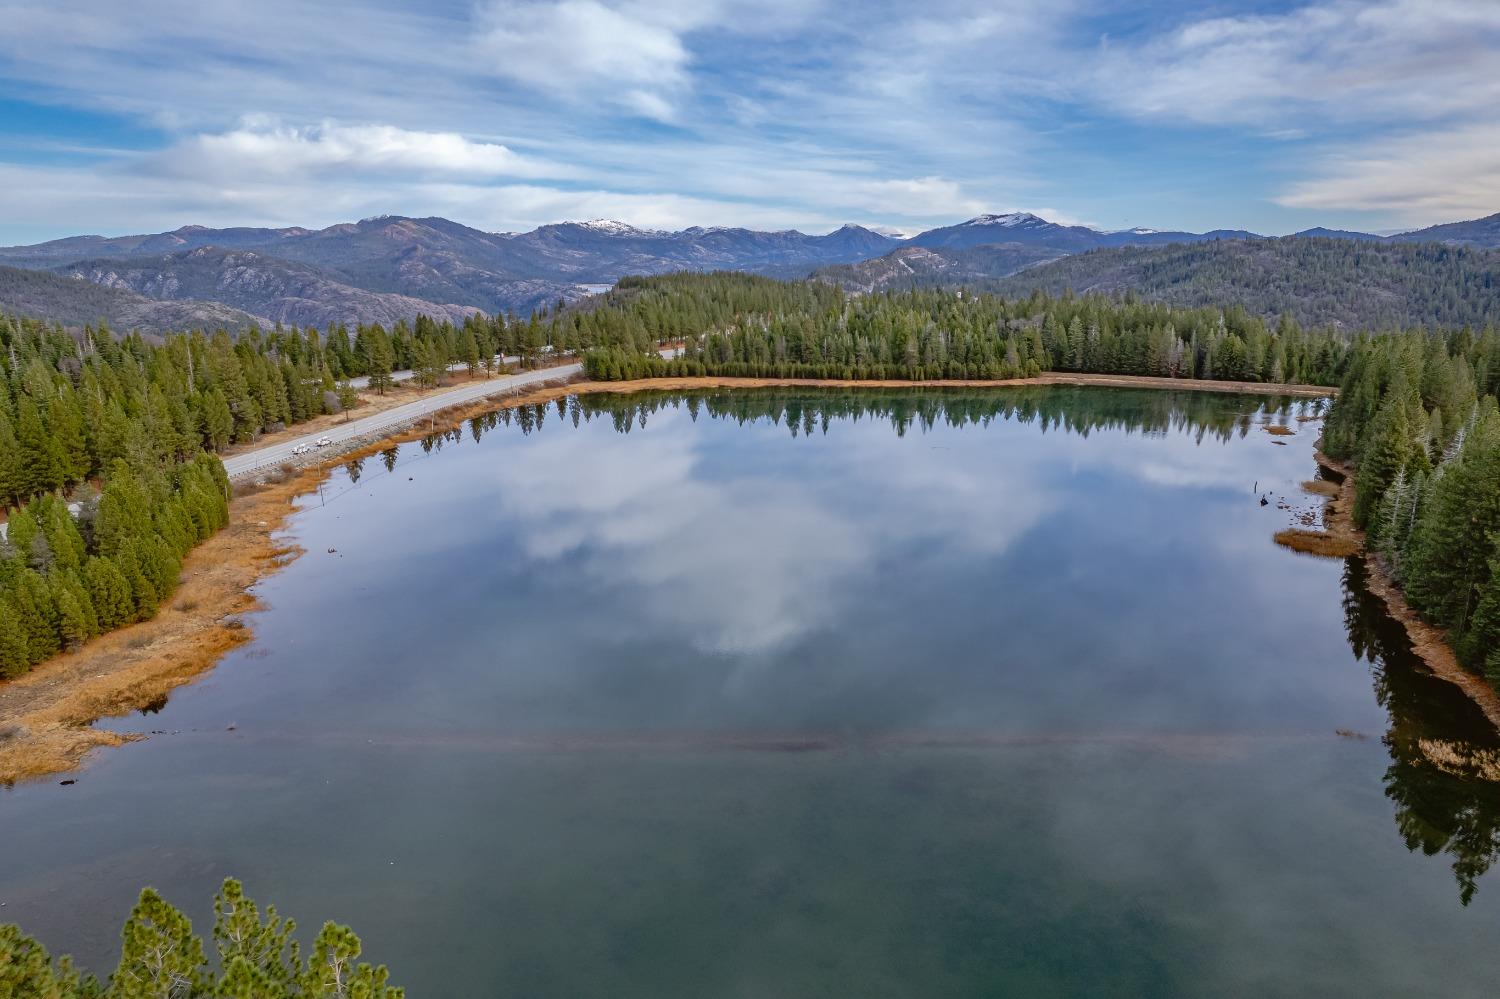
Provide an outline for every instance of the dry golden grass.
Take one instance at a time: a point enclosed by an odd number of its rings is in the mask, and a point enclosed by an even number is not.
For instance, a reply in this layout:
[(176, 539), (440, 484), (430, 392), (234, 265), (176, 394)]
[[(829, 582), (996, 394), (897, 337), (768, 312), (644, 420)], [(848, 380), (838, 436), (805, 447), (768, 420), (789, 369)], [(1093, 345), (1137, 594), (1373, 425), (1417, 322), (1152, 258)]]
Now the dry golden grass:
[(1301, 485), (1302, 489), (1309, 493), (1326, 497), (1337, 497), (1340, 492), (1340, 485), (1329, 480), (1320, 479), (1306, 480)]
[(1276, 543), (1299, 552), (1329, 557), (1345, 557), (1360, 553), (1361, 545), (1352, 539), (1334, 536), (1328, 533), (1297, 528), (1289, 528), (1278, 532), (1273, 536)]
[(1295, 431), (1283, 425), (1268, 425), (1261, 428), (1266, 432), (1274, 436), (1288, 436), (1295, 435)]

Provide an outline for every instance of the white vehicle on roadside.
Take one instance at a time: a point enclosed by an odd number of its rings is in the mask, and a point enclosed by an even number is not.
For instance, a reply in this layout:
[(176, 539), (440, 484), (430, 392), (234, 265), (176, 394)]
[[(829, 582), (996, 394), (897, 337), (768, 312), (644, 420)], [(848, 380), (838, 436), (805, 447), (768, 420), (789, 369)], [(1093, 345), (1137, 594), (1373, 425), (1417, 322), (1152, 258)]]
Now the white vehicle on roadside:
[(325, 436), (318, 439), (313, 446), (319, 448), (330, 446), (333, 442), (330, 437)]
[(308, 444), (300, 444), (292, 447), (291, 454), (294, 456), (299, 456), (308, 453), (312, 448), (312, 446)]

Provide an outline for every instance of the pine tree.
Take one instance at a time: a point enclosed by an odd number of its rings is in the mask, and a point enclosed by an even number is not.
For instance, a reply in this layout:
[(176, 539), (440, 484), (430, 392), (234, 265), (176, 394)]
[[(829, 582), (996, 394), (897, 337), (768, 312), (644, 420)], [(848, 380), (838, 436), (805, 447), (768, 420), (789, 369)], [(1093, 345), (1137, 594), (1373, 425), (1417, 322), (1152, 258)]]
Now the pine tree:
[(71, 589), (65, 583), (61, 575), (55, 574), (52, 581), (52, 598), (57, 609), (59, 636), (64, 648), (73, 649), (79, 647), (93, 635), (93, 629), (88, 616)]
[(124, 464), (120, 463), (115, 468), (101, 495), (94, 529), (99, 553), (110, 557), (118, 552), (124, 544), (134, 539), (146, 537), (151, 532), (152, 523), (150, 498), (136, 475)]
[(1480, 597), (1469, 628), (1465, 636), (1470, 659), (1483, 668), (1490, 683), (1500, 689), (1500, 533), (1495, 538), (1494, 554), (1489, 563), (1489, 578), (1482, 588)]
[(16, 433), (18, 444), (18, 459), (23, 495), (32, 495), (63, 486), (65, 476), (58, 448), (45, 426), (37, 406), (29, 396), (23, 396), (18, 407), (18, 419)]
[(18, 677), (28, 670), (32, 663), (27, 630), (19, 612), (9, 599), (0, 598), (0, 680)]
[[(54, 965), (46, 951), (35, 939), (24, 936), (15, 925), (0, 925), (0, 997), (7, 999), (100, 999), (102, 992), (97, 982), (91, 978), (83, 979), (73, 968), (65, 957)], [(0, 631), (0, 643), (3, 643), (3, 631)]]
[(33, 569), (27, 568), (19, 572), (11, 586), (9, 595), (19, 623), (19, 630), (25, 637), (30, 662), (37, 662), (57, 653), (60, 647), (57, 623), (57, 612), (44, 577)]
[(216, 451), (220, 450), (232, 440), (234, 431), (234, 418), (227, 398), (221, 389), (216, 386), (203, 396), (200, 420), (200, 430), (203, 440), (208, 447)]
[(101, 629), (106, 631), (130, 622), (136, 614), (135, 601), (130, 584), (113, 561), (107, 558), (91, 557), (85, 566), (84, 573), (89, 592)]
[(393, 385), (391, 377), (394, 362), (392, 346), (383, 329), (377, 324), (368, 331), (365, 340), (366, 355), (364, 359), (364, 365), (368, 374), (370, 387), (382, 395)]
[(22, 471), (20, 449), (11, 422), (3, 391), (0, 391), (0, 507), (7, 506), (28, 495), (28, 483)]
[(466, 365), (468, 372), (471, 377), (477, 373), (480, 361), (480, 350), (478, 342), (472, 329), (466, 326), (459, 342), (459, 359)]
[(255, 984), (256, 991), (250, 994), (260, 997), (288, 996), (294, 993), (301, 968), (298, 944), (292, 936), (296, 923), (279, 917), (274, 906), (267, 909), (264, 921), (253, 902), (244, 895), (242, 885), (234, 879), (226, 879), (214, 901), (215, 922), (212, 935), (221, 968), (231, 969), (231, 989), (242, 982)]
[(361, 952), (360, 940), (349, 928), (329, 922), (325, 924), (315, 940), (313, 950), (301, 979), (301, 995), (307, 999), (404, 999), (404, 990), (387, 986), (388, 972), (384, 966), (377, 967), (355, 962)]
[(359, 403), (359, 397), (357, 391), (347, 379), (338, 383), (337, 392), (337, 399), (345, 418), (345, 423), (349, 421), (351, 412)]
[(1382, 409), (1371, 426), (1369, 440), (1360, 456), (1356, 498), (1353, 510), (1354, 521), (1361, 527), (1368, 526), (1387, 488), (1414, 458), (1418, 450), (1407, 416), (1406, 400), (1392, 398)]
[(202, 943), (193, 933), (188, 919), (153, 889), (144, 889), (122, 932), (122, 949), (119, 963), (110, 981), (108, 999), (189, 999), (205, 991), (209, 983)]
[(1480, 592), (1487, 583), (1494, 536), (1500, 529), (1500, 415), (1491, 399), (1484, 417), (1475, 426), (1455, 459), (1445, 463), (1433, 477), (1424, 511), (1413, 534), (1407, 566), (1407, 595), (1415, 607), (1436, 622), (1452, 630), (1459, 642), (1460, 652), (1469, 662), (1482, 661), (1489, 651), (1472, 648), (1464, 634), (1481, 598)]

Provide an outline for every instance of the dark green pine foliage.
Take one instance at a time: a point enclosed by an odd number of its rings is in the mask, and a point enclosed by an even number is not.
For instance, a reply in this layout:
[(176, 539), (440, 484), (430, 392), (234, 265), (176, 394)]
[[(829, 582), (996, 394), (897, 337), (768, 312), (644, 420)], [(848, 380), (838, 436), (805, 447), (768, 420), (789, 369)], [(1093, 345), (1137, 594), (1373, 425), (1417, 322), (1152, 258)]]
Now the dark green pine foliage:
[[(782, 282), (740, 274), (680, 274), (623, 280), (601, 303), (552, 318), (551, 342), (585, 352), (585, 367), (591, 377), (608, 380), (703, 374), (735, 376), (875, 380), (943, 380), (1030, 377), (1049, 370), (1333, 385), (1343, 376), (1349, 338), (1330, 331), (1303, 331), (1287, 320), (1273, 328), (1241, 309), (1188, 309), (1095, 297), (1006, 299), (951, 291), (913, 290), (848, 297), (835, 287), (813, 282)], [(683, 356), (667, 361), (656, 353), (662, 342), (683, 340)]]
[(1482, 589), (1467, 637), (1475, 651), (1475, 659), (1481, 658), (1485, 674), (1492, 685), (1500, 689), (1500, 536), (1496, 537), (1493, 557), (1489, 561), (1489, 579)]
[(1368, 529), (1370, 542), (1400, 583), (1410, 604), (1429, 620), (1447, 629), (1460, 661), (1500, 686), (1500, 444), (1500, 408), (1495, 397), (1496, 332), (1489, 330), (1430, 334), (1415, 332), (1355, 340), (1340, 393), (1325, 422), (1324, 450), (1334, 457), (1355, 460), (1357, 468), (1356, 520)]

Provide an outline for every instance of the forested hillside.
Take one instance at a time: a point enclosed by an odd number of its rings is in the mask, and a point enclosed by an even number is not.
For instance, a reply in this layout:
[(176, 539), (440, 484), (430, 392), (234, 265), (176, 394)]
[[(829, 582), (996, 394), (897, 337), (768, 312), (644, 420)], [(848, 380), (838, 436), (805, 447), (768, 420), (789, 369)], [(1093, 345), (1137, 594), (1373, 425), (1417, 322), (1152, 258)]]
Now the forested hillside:
[[(570, 338), (600, 345), (587, 352), (584, 365), (592, 377), (607, 379), (693, 374), (860, 379), (1011, 378), (1055, 370), (1333, 385), (1342, 374), (1346, 342), (1339, 334), (1303, 331), (1290, 321), (1273, 328), (1242, 309), (1186, 309), (1157, 304), (1116, 302), (1103, 297), (1053, 298), (1037, 295), (1015, 300), (945, 291), (914, 291), (849, 298), (822, 283), (782, 283), (739, 275), (675, 275), (632, 282), (605, 307), (576, 319), (589, 325)], [(695, 331), (680, 359), (665, 361), (653, 350), (657, 338)]]
[(413, 322), (419, 314), (458, 322), (477, 309), (404, 295), (366, 290), (334, 279), (318, 268), (246, 250), (229, 250), (208, 247), (159, 256), (134, 256), (126, 259), (92, 258), (69, 264), (62, 273), (79, 281), (129, 290), (154, 300), (171, 301), (186, 299), (210, 300), (243, 310), (275, 323), (323, 328), (335, 322), (391, 324), (402, 319)]
[(968, 248), (935, 250), (918, 247), (905, 247), (881, 257), (857, 263), (823, 267), (812, 273), (812, 279), (834, 284), (850, 292), (890, 291), (917, 288), (970, 286), (979, 288), (992, 279), (1010, 275), (1028, 267), (1060, 258), (1061, 253), (1047, 248), (1009, 243)]
[(1466, 331), (1443, 335), (1401, 334), (1357, 342), (1339, 396), (1327, 419), (1323, 449), (1332, 457), (1356, 461), (1357, 502), (1352, 513), (1416, 610), (1448, 631), (1459, 659), (1500, 687), (1500, 414), (1495, 397), (1500, 390), (1500, 336), (1492, 329), (1478, 336)]
[(1345, 329), (1392, 330), (1413, 326), (1440, 327), (1478, 326), (1500, 321), (1500, 252), (1434, 244), (1375, 243), (1339, 239), (1291, 237), (1265, 240), (1228, 240), (1161, 247), (1099, 249), (1041, 265), (980, 287), (1009, 296), (1025, 295), (1036, 289), (1051, 295), (1097, 293), (1121, 297), (1129, 295), (1182, 307), (1234, 305), (1271, 320), (1286, 316), (1303, 326), (1334, 325)]

